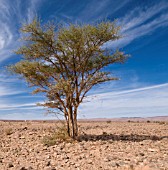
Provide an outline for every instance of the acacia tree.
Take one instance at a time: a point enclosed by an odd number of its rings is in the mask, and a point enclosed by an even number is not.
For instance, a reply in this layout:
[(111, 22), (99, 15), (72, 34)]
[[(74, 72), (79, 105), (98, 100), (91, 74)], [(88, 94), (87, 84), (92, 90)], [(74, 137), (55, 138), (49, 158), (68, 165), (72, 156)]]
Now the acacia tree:
[(78, 134), (77, 118), (78, 108), (81, 103), (90, 89), (94, 86), (101, 83), (118, 79), (114, 77), (111, 77), (111, 73), (101, 70), (106, 66), (116, 63), (123, 63), (127, 56), (118, 50), (114, 51), (113, 53), (102, 47), (107, 41), (114, 41), (120, 38), (119, 32), (120, 28), (113, 22), (103, 22), (96, 25), (85, 25), (81, 26), (77, 25), (71, 25), (67, 27), (56, 28), (53, 24), (49, 24), (42, 26), (40, 22), (36, 18), (32, 23), (24, 25), (21, 29), (24, 36), (22, 39), (26, 42), (21, 48), (16, 51), (16, 54), (22, 55), (23, 59), (14, 65), (10, 66), (10, 70), (17, 74), (21, 75), (27, 81), (29, 85), (35, 87), (34, 93), (46, 93), (47, 101), (41, 105), (51, 109), (55, 109), (60, 112), (62, 112), (65, 118), (67, 127), (67, 131), (70, 137), (75, 138)]

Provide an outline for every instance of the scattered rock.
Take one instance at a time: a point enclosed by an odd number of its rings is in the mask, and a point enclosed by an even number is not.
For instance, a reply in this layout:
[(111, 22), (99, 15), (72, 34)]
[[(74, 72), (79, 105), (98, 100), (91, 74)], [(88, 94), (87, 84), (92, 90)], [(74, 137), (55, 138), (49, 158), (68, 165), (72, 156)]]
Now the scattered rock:
[(146, 170), (165, 170), (168, 166), (167, 160), (168, 150), (168, 139), (167, 137), (168, 125), (160, 126), (155, 123), (136, 123), (118, 122), (108, 123), (108, 127), (106, 122), (95, 122), (91, 124), (84, 122), (80, 123), (85, 133), (79, 137), (81, 142), (77, 141), (71, 143), (61, 142), (63, 143), (58, 142), (53, 146), (47, 147), (43, 145), (42, 140), (44, 136), (51, 136), (56, 127), (54, 123), (50, 123), (32, 122), (27, 128), (23, 122), (21, 126), (19, 122), (15, 123), (15, 122), (9, 125), (8, 122), (0, 122), (0, 132), (4, 129), (13, 129), (14, 133), (10, 135), (4, 135), (4, 133), (0, 133), (0, 170), (4, 170), (8, 169), (15, 170), (53, 170), (57, 169), (62, 170), (66, 169), (69, 170), (79, 169), (80, 170), (91, 169), (96, 170), (98, 169), (109, 170), (113, 169), (122, 170), (132, 169), (137, 170), (141, 169)]
[(140, 153), (141, 157), (142, 156), (146, 155), (144, 153)]
[(153, 152), (157, 152), (158, 150), (150, 148), (149, 147), (148, 151)]
[(88, 164), (92, 164), (93, 163), (92, 160), (88, 160), (87, 162)]
[(49, 160), (46, 165), (46, 166), (50, 166), (51, 162)]
[(8, 168), (14, 167), (12, 163), (8, 163)]

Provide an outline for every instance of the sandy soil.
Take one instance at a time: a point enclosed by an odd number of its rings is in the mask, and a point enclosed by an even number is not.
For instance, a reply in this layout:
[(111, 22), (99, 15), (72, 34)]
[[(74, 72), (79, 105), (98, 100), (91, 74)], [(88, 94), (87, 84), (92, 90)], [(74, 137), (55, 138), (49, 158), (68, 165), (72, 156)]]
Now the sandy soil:
[(168, 122), (138, 122), (130, 121), (120, 122), (107, 121), (95, 122), (97, 121), (80, 122), (79, 125), (80, 135), (78, 141), (68, 141), (66, 142), (54, 140), (56, 138), (49, 138), (49, 136), (53, 136), (55, 132), (61, 124), (54, 122), (8, 122), (0, 121), (0, 170), (58, 170), (91, 170), (132, 170), (168, 170)]

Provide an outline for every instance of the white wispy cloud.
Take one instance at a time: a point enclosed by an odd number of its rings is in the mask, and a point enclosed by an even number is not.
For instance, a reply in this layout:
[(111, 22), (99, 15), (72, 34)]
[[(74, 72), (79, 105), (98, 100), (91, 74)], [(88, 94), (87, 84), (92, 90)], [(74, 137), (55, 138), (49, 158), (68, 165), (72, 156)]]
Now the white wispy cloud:
[(0, 21), (1, 22), (0, 27), (0, 62), (7, 58), (11, 55), (11, 51), (10, 51), (12, 47), (16, 45), (12, 45), (12, 43), (14, 40), (13, 34), (10, 27), (7, 23), (2, 23), (2, 21)]
[(130, 0), (123, 0), (125, 1), (120, 0), (116, 1), (117, 0), (105, 0), (101, 1), (94, 0), (90, 1), (86, 7), (79, 13), (78, 18), (85, 21), (85, 20), (91, 22), (98, 20), (105, 19), (107, 18), (109, 14), (112, 15), (119, 10), (126, 4), (129, 3)]
[(160, 3), (145, 9), (142, 9), (142, 7), (137, 7), (123, 18), (120, 19), (119, 22), (122, 26), (123, 24), (123, 29), (122, 29), (123, 31), (131, 29), (136, 27), (140, 25), (141, 24), (142, 24), (149, 19), (150, 19), (164, 10), (168, 8), (168, 3), (162, 2), (160, 2)]
[(0, 86), (0, 97), (5, 96), (9, 96), (23, 93), (24, 91), (19, 90), (15, 88), (15, 89), (10, 87)]
[(10, 52), (10, 48), (11, 50), (13, 45), (12, 43), (14, 40), (14, 27), (12, 27), (13, 25), (11, 21), (10, 20), (12, 10), (11, 12), (10, 8), (10, 4), (6, 1), (1, 0), (0, 3), (0, 24), (1, 22), (0, 27), (0, 62), (7, 58), (11, 55)]
[[(126, 117), (139, 117), (158, 116), (163, 116), (168, 115), (168, 83), (164, 83), (166, 84), (162, 84), (133, 89), (131, 90), (127, 90), (104, 93), (93, 95), (88, 96), (85, 100), (80, 107), (79, 112), (79, 118), (92, 118), (97, 117), (101, 118)], [(46, 116), (44, 115), (45, 111), (41, 107), (37, 107), (35, 102), (29, 102), (29, 101), (22, 103), (19, 102), (11, 103), (7, 100), (2, 100), (4, 101), (0, 101), (0, 119), (54, 119), (53, 115)], [(38, 111), (38, 116), (34, 113)]]
[(37, 9), (39, 8), (40, 4), (41, 4), (46, 0), (30, 0), (30, 5), (27, 10), (26, 22), (28, 23), (32, 22), (33, 18), (37, 15)]
[[(150, 86), (139, 88), (128, 90), (120, 91), (111, 93), (110, 95), (111, 95), (115, 96), (123, 94), (127, 94), (137, 92), (146, 91), (150, 90), (163, 88), (166, 87), (167, 88), (168, 87), (168, 83), (165, 83), (163, 84)], [(102, 94), (105, 95), (109, 95), (108, 93), (106, 94)]]
[(21, 109), (25, 109), (23, 110), (27, 109), (25, 110), (30, 109), (39, 109), (39, 107), (37, 107), (35, 103), (31, 103), (19, 104), (7, 104), (3, 103), (5, 104), (0, 104), (0, 107), (1, 111), (4, 110), (8, 110)]
[(79, 117), (83, 117), (81, 116), (84, 115), (87, 117), (96, 117), (97, 114), (98, 116), (102, 118), (107, 117), (141, 117), (149, 116), (168, 115), (168, 83), (164, 83), (166, 84), (155, 85), (153, 86), (149, 86), (141, 88), (116, 92), (112, 92), (99, 94), (90, 96), (85, 100), (91, 102), (84, 102), (80, 108), (80, 113)]
[[(15, 95), (25, 93), (25, 89), (21, 88), (17, 88), (16, 86), (18, 79), (16, 79), (16, 77), (8, 75), (9, 74), (4, 74), (7, 72), (3, 71), (0, 70), (0, 100), (1, 98), (1, 97)], [(22, 81), (18, 82), (21, 84)]]
[[(102, 118), (125, 117), (139, 117), (160, 116), (164, 116), (168, 115), (168, 83), (156, 85), (140, 88), (129, 90), (123, 90), (123, 91), (103, 93), (95, 95), (90, 95), (80, 107), (79, 112), (79, 118), (92, 118), (97, 117)], [(49, 119), (54, 118), (53, 115), (46, 116), (44, 115), (45, 111), (41, 107), (37, 107), (34, 102), (20, 103), (11, 103), (3, 101), (0, 104), (0, 119)], [(37, 111), (39, 115), (35, 114)]]
[(60, 20), (63, 20), (63, 22), (72, 23), (77, 22), (82, 23), (84, 22), (89, 23), (87, 22), (92, 23), (99, 21), (97, 20), (102, 20), (106, 19), (109, 15), (113, 15), (114, 13), (118, 11), (131, 0), (117, 0), (119, 1), (113, 0), (106, 0), (100, 1), (94, 0), (90, 0), (88, 1), (78, 1), (74, 2), (69, 8), (69, 2), (71, 1), (66, 1), (63, 3), (61, 3), (61, 6), (58, 11), (57, 9), (56, 11), (53, 17), (53, 18), (57, 17), (59, 21)]
[(168, 25), (168, 3), (166, 2), (161, 2), (158, 4), (154, 4), (156, 5), (147, 8), (139, 7), (138, 7), (134, 9), (123, 17), (123, 18), (118, 19), (118, 24), (122, 26), (121, 33), (124, 38), (114, 42), (111, 42), (111, 41), (104, 45), (108, 48), (114, 47), (113, 48), (123, 47), (129, 44), (136, 39), (143, 36), (150, 34), (158, 28), (163, 27), (167, 27)]
[[(31, 0), (27, 2), (25, 0), (24, 4), (22, 1), (18, 0), (11, 1), (7, 0), (1, 0), (0, 3), (0, 63), (13, 55), (13, 50), (18, 48), (18, 47), (20, 43), (18, 40), (20, 37), (18, 30), (21, 25), (22, 24), (31, 22), (34, 17), (36, 13), (36, 9), (38, 8), (38, 4), (42, 2), (43, 1), (37, 0)], [(23, 9), (24, 7), (24, 11)]]

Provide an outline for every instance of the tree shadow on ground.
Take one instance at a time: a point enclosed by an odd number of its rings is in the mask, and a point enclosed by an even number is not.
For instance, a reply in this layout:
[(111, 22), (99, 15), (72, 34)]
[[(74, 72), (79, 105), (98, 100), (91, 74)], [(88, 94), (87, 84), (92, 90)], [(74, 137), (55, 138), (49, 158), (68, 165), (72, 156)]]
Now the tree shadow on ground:
[(148, 135), (142, 135), (134, 134), (126, 135), (122, 134), (118, 135), (112, 134), (103, 133), (102, 135), (95, 135), (87, 134), (81, 135), (78, 137), (78, 141), (125, 141), (140, 142), (146, 140), (158, 141), (164, 139), (164, 138), (168, 139), (168, 136), (164, 136)]

